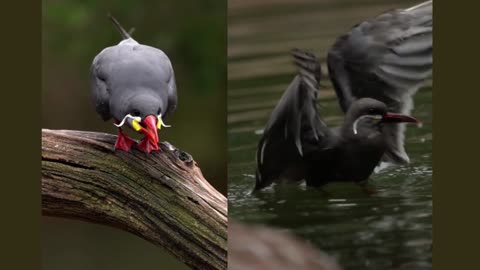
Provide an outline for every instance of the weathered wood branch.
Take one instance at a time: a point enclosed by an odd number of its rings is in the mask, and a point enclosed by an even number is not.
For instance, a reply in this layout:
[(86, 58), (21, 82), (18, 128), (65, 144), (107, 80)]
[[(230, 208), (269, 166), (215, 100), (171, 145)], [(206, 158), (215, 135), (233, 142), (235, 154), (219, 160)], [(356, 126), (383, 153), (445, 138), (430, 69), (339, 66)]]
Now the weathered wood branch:
[(42, 211), (43, 215), (80, 219), (111, 226), (128, 231), (164, 248), (193, 269), (227, 269), (227, 200), (206, 181), (197, 165), (190, 155), (166, 143), (161, 144), (162, 151), (146, 154), (135, 149), (128, 153), (121, 151), (112, 151), (116, 136), (102, 133), (60, 130), (42, 130)]

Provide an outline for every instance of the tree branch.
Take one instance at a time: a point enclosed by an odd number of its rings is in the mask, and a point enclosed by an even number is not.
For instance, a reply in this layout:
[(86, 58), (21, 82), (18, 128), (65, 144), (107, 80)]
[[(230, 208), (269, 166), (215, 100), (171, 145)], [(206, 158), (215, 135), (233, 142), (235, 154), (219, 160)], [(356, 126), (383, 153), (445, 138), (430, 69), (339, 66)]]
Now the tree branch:
[(80, 219), (111, 226), (131, 232), (167, 250), (180, 260), (194, 269), (227, 269), (227, 200), (206, 181), (197, 165), (190, 155), (165, 142), (160, 144), (162, 151), (146, 154), (135, 149), (128, 153), (121, 151), (113, 151), (116, 136), (108, 134), (91, 132), (43, 129), (42, 134), (42, 211), (44, 215)]

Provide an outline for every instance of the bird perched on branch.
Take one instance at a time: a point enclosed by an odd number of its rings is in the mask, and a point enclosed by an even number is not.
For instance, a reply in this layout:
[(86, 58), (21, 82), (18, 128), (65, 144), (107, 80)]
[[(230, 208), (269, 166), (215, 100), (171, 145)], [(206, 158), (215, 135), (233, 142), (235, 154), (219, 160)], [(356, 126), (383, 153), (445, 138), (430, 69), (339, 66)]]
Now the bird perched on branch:
[(121, 34), (124, 39), (118, 44), (104, 49), (94, 58), (90, 71), (92, 96), (96, 110), (104, 121), (114, 119), (119, 132), (114, 148), (128, 152), (135, 143), (132, 139), (126, 136), (122, 129), (125, 125), (146, 136), (142, 140), (137, 147), (147, 153), (158, 150), (158, 131), (162, 126), (169, 127), (163, 121), (166, 117), (175, 111), (177, 104), (177, 95), (175, 77), (171, 62), (165, 53), (159, 49), (149, 46), (140, 44), (131, 37), (118, 22), (115, 18), (109, 15), (111, 21)]
[(330, 76), (341, 107), (345, 114), (344, 124), (335, 129), (330, 129), (321, 119), (316, 106), (321, 73), (320, 64), (314, 54), (294, 49), (292, 53), (299, 69), (298, 73), (288, 87), (272, 113), (257, 148), (256, 189), (261, 189), (278, 180), (306, 180), (307, 185), (319, 186), (332, 181), (348, 181), (361, 182), (367, 179), (381, 160), (396, 163), (408, 163), (409, 159), (404, 149), (404, 123), (420, 123), (415, 118), (408, 116), (412, 107), (412, 96), (431, 74), (432, 68), (432, 2), (428, 1), (408, 9), (390, 11), (354, 26), (350, 32), (338, 38), (328, 54), (327, 62)]

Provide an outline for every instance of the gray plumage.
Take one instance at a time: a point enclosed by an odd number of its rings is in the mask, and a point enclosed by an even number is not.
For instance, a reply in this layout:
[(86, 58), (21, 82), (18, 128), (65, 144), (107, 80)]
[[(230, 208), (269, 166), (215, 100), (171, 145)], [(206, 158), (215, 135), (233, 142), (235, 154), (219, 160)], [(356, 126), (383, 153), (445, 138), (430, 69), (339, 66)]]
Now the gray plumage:
[(92, 95), (96, 110), (105, 121), (114, 118), (120, 121), (128, 114), (142, 117), (161, 114), (164, 118), (174, 111), (177, 105), (177, 96), (174, 72), (170, 61), (166, 54), (159, 49), (149, 46), (140, 44), (129, 35), (112, 16), (112, 21), (124, 38), (119, 44), (103, 49), (94, 59), (90, 71)]
[[(330, 76), (338, 97), (342, 110), (346, 112), (354, 100), (364, 97), (371, 97), (386, 103), (390, 111), (409, 114), (413, 106), (412, 97), (415, 93), (432, 74), (432, 1), (428, 1), (407, 9), (399, 9), (384, 13), (372, 19), (363, 22), (353, 27), (350, 32), (338, 38), (327, 55), (328, 67)], [(383, 160), (397, 163), (406, 163), (410, 161), (404, 149), (404, 124), (391, 126), (387, 131), (388, 135), (388, 149)]]

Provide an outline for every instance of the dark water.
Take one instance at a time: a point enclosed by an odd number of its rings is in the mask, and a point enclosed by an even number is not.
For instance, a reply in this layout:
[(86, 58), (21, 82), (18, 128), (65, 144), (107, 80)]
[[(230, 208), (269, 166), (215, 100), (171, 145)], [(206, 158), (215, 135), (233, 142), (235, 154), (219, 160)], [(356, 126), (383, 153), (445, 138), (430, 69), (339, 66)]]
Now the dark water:
[[(371, 195), (354, 184), (345, 183), (329, 185), (321, 190), (294, 185), (280, 186), (253, 196), (250, 192), (254, 185), (255, 152), (260, 134), (273, 108), (287, 85), (293, 77), (294, 68), (287, 52), (294, 47), (313, 50), (322, 58), (335, 37), (344, 32), (357, 22), (391, 8), (407, 7), (417, 2), (409, 1), (302, 1), (291, 4), (286, 1), (243, 2), (231, 1), (229, 23), (229, 78), (228, 109), (229, 163), (229, 217), (247, 222), (266, 224), (288, 230), (303, 237), (338, 258), (345, 269), (431, 269), (432, 229), (432, 92), (430, 87), (420, 89), (415, 98), (415, 108), (412, 114), (423, 122), (423, 127), (409, 126), (407, 134), (406, 146), (411, 160), (410, 165), (391, 167), (372, 175), (369, 186), (378, 192)], [(320, 98), (321, 112), (328, 124), (333, 126), (339, 124), (343, 119), (329, 81), (324, 79)]]

